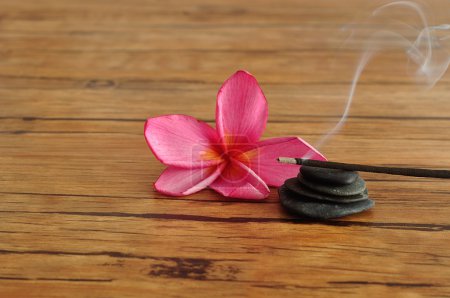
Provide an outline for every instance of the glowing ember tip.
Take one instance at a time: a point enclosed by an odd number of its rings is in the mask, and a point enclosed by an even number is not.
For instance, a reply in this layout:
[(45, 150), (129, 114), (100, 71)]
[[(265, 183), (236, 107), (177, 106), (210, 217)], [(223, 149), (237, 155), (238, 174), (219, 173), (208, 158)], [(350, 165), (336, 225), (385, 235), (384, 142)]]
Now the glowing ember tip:
[(281, 163), (292, 164), (297, 164), (297, 162), (295, 158), (284, 157), (280, 157), (276, 159), (279, 160), (277, 161)]

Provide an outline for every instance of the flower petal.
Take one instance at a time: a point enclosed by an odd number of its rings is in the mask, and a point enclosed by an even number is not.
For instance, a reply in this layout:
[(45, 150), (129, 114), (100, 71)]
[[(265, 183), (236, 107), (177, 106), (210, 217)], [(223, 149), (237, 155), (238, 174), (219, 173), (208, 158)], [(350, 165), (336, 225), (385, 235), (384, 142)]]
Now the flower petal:
[(278, 157), (302, 157), (309, 153), (308, 158), (320, 160), (327, 160), (324, 156), (314, 148), (302, 139), (295, 137), (284, 137), (280, 138), (274, 138), (262, 141), (258, 143), (258, 147), (244, 153), (246, 157), (241, 159), (246, 159), (250, 161), (249, 166), (255, 173), (265, 181), (268, 185), (278, 187), (282, 185), (286, 179), (297, 176), (300, 166), (296, 165), (281, 164), (277, 160)]
[(225, 163), (215, 166), (204, 168), (190, 169), (186, 169), (174, 167), (170, 167), (166, 168), (156, 182), (155, 185), (156, 190), (164, 194), (174, 196), (179, 196), (188, 195), (202, 190), (219, 177), (226, 164)]
[(264, 181), (249, 168), (240, 162), (236, 161), (231, 161), (227, 166), (222, 173), (214, 182), (210, 184), (210, 187), (225, 196), (230, 197), (244, 199), (251, 199), (256, 200), (265, 198), (269, 195), (270, 191)]
[(216, 117), (216, 127), (219, 135), (225, 144), (244, 144), (257, 142), (262, 134), (266, 125), (268, 114), (268, 108), (266, 99), (255, 78), (249, 73), (245, 71), (238, 71), (225, 82), (219, 91), (217, 96)]
[(207, 124), (192, 117), (184, 115), (167, 115), (148, 119), (146, 123), (144, 132), (147, 143), (154, 154), (161, 162), (167, 165), (175, 166), (185, 168), (196, 168), (209, 166), (217, 164), (221, 162), (219, 150), (215, 148), (220, 146), (218, 136), (215, 130)]

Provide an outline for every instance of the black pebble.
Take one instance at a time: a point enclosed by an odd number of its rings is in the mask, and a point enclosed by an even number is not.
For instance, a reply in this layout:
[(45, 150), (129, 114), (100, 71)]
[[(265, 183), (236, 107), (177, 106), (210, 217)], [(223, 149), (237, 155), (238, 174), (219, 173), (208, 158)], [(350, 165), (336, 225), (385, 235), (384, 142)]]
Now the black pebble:
[(278, 189), (281, 204), (285, 208), (290, 211), (299, 215), (319, 219), (328, 219), (341, 217), (361, 212), (373, 207), (375, 202), (370, 199), (351, 203), (343, 204), (306, 199), (292, 192), (284, 185)]
[(300, 183), (301, 184), (315, 191), (320, 193), (338, 196), (348, 196), (357, 195), (363, 192), (366, 188), (365, 182), (362, 178), (358, 176), (356, 180), (351, 184), (338, 186), (334, 185), (323, 184), (320, 182), (305, 179), (300, 173), (297, 178)]
[(297, 179), (298, 178), (292, 178), (285, 181), (285, 186), (291, 191), (302, 197), (307, 197), (313, 199), (325, 201), (329, 201), (341, 203), (349, 203), (368, 199), (368, 193), (366, 188), (362, 193), (356, 195), (348, 196), (338, 196), (320, 193), (301, 185)]
[(305, 177), (305, 179), (318, 181), (329, 184), (340, 185), (347, 185), (351, 184), (355, 182), (359, 176), (357, 172), (340, 170), (306, 166), (301, 166), (300, 170), (301, 174)]

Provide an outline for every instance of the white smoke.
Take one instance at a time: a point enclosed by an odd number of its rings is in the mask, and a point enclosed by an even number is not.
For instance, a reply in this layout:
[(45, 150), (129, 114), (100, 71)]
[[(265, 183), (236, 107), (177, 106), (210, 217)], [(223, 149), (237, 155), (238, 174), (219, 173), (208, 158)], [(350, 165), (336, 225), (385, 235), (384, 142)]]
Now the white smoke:
[[(419, 83), (423, 83), (428, 88), (432, 88), (442, 77), (446, 72), (450, 63), (450, 49), (444, 42), (450, 39), (450, 24), (432, 25), (433, 15), (422, 2), (410, 0), (412, 1), (391, 1), (376, 8), (369, 17), (354, 24), (346, 26), (343, 30), (347, 30), (351, 33), (345, 43), (358, 43), (362, 41), (361, 54), (355, 68), (342, 115), (337, 123), (315, 144), (316, 148), (320, 147), (333, 135), (341, 129), (349, 115), (358, 82), (363, 72), (374, 56), (386, 50), (401, 49), (409, 59), (408, 74), (414, 76)], [(411, 12), (415, 19), (406, 21), (396, 18), (390, 18), (388, 15), (394, 11)], [(308, 154), (303, 158), (309, 158)]]

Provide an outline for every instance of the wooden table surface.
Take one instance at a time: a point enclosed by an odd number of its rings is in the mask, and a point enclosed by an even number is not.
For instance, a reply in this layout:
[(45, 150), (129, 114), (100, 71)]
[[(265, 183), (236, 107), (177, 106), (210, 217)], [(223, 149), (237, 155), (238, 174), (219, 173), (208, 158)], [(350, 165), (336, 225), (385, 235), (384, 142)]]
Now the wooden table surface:
[[(0, 8), (0, 297), (267, 297), (334, 296), (413, 297), (450, 295), (450, 186), (449, 181), (365, 174), (371, 196), (376, 202), (375, 208), (367, 212), (327, 222), (319, 222), (291, 216), (280, 208), (276, 188), (263, 203), (250, 203), (227, 199), (210, 190), (179, 198), (163, 196), (152, 187), (164, 167), (152, 155), (143, 138), (143, 126), (146, 118), (164, 114), (185, 113), (214, 125), (216, 93), (223, 81), (238, 69), (246, 69), (256, 76), (269, 101), (269, 121), (264, 137), (298, 135), (314, 145), (342, 114), (350, 79), (360, 53), (357, 43), (342, 48), (343, 35), (340, 29), (368, 6), (364, 1), (289, 0), (280, 2), (271, 1), (141, 0), (15, 1), (1, 0)], [(450, 168), (450, 77), (447, 73), (432, 90), (426, 91), (405, 73), (406, 57), (398, 51), (389, 51), (372, 61), (363, 75), (346, 126), (320, 149), (329, 159), (345, 162), (441, 168)], [(448, 2), (440, 2), (436, 14), (450, 10)]]

